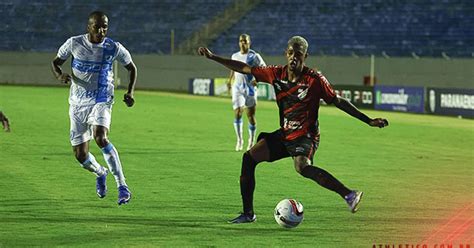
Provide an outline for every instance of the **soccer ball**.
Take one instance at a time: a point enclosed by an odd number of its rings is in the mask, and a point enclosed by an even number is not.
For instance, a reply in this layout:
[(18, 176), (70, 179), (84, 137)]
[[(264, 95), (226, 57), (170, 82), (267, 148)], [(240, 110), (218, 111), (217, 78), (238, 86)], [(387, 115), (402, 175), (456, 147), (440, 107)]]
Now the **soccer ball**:
[(303, 218), (303, 205), (299, 202), (293, 199), (284, 199), (279, 202), (275, 208), (274, 217), (277, 223), (281, 226), (287, 228), (293, 228), (297, 226), (302, 222)]

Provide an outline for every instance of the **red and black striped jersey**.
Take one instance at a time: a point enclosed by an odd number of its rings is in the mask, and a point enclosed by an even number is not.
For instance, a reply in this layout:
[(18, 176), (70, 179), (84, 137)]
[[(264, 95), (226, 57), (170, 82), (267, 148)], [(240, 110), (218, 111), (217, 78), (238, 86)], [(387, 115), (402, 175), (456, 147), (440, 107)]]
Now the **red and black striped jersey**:
[(307, 67), (303, 67), (303, 75), (299, 82), (288, 82), (287, 66), (267, 66), (265, 67), (253, 67), (251, 72), (259, 82), (265, 82), (273, 85), (275, 91), (277, 104), (279, 108), (280, 122), (280, 126), (283, 131), (286, 140), (293, 140), (302, 136), (313, 137), (319, 133), (318, 120), (318, 112), (320, 104), (320, 99), (322, 99), (327, 103), (331, 103), (336, 95), (333, 89), (326, 78), (321, 73)]

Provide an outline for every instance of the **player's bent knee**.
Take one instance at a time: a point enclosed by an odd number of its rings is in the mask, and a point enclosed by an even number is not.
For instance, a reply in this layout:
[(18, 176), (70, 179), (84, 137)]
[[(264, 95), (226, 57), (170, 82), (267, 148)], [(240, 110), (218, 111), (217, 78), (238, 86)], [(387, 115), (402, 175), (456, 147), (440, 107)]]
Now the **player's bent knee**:
[(107, 137), (104, 135), (98, 135), (94, 137), (95, 140), (97, 145), (100, 147), (104, 147), (109, 143)]
[(244, 176), (246, 176), (254, 173), (256, 165), (258, 164), (253, 158), (248, 151), (243, 154), (242, 161), (241, 175)]
[(301, 163), (295, 162), (295, 170), (300, 174), (304, 176), (302, 173), (303, 171), (308, 165), (307, 163)]
[(261, 131), (257, 137), (257, 142), (269, 135), (269, 133), (262, 132)]
[(251, 155), (249, 151), (248, 151), (244, 153), (242, 158), (244, 163), (244, 164), (249, 165), (256, 165), (258, 164), (255, 160)]

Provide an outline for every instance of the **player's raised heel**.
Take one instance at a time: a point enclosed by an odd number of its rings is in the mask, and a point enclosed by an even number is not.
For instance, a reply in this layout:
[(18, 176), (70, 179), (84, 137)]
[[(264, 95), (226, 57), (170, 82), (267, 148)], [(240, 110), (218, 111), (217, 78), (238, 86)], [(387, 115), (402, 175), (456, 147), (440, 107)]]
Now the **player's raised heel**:
[(344, 198), (346, 201), (351, 212), (353, 213), (357, 212), (359, 205), (360, 202), (363, 195), (363, 192), (355, 190), (353, 191), (344, 197)]
[(228, 223), (233, 224), (250, 223), (255, 222), (256, 220), (256, 216), (255, 214), (249, 215), (250, 214), (241, 213), (240, 215), (233, 219), (228, 221)]
[(131, 193), (127, 186), (119, 186), (118, 189), (118, 205), (126, 204), (130, 201), (131, 197)]
[(102, 176), (98, 176), (96, 179), (96, 192), (99, 198), (103, 198), (106, 196), (107, 192), (106, 178), (108, 174), (108, 171), (105, 169), (104, 168), (105, 172)]

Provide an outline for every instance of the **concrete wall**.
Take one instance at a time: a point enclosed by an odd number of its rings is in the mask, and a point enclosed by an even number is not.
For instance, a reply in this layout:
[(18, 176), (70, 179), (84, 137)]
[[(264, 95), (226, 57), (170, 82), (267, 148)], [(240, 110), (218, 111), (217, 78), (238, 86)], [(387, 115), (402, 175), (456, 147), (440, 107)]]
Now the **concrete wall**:
[[(423, 86), (459, 88), (474, 88), (474, 59), (453, 59), (449, 60), (426, 58), (417, 59), (407, 58), (375, 58), (375, 70), (378, 84), (385, 85)], [(172, 91), (187, 91), (189, 78), (198, 77), (210, 78), (219, 77), (228, 77), (228, 70), (214, 62), (198, 56), (141, 55), (132, 55), (139, 69), (137, 89), (158, 89)], [(55, 57), (55, 53), (38, 53), (0, 52), (0, 83), (17, 84), (50, 85), (60, 84), (53, 78), (50, 67), (50, 62)], [(316, 67), (323, 72), (332, 84), (341, 84), (362, 85), (364, 76), (369, 75), (370, 67), (370, 58), (360, 58), (342, 57), (310, 56), (307, 60), (307, 66)], [(285, 64), (285, 58), (281, 56), (263, 56), (268, 64)], [(128, 81), (125, 69), (121, 67), (119, 74), (122, 80), (122, 85), (126, 85)], [(70, 71), (70, 61), (68, 60), (64, 67), (66, 71)]]

